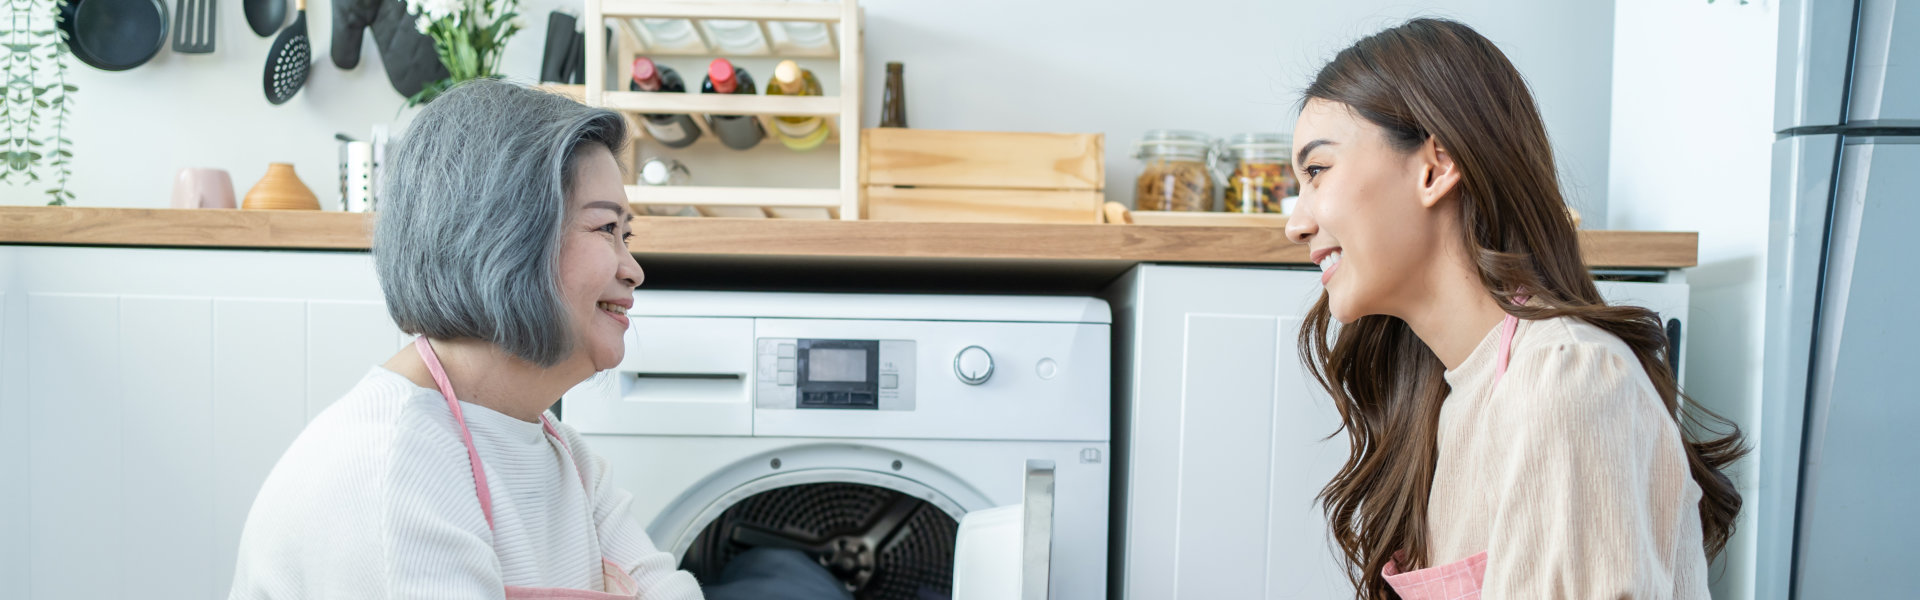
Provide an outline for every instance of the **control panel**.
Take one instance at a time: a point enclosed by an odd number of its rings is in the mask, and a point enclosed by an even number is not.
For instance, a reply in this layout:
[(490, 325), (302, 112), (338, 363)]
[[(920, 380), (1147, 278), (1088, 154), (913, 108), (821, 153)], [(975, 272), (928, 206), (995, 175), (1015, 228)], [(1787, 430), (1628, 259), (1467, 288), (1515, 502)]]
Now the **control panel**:
[(756, 341), (755, 370), (758, 408), (838, 410), (914, 410), (915, 343), (909, 340), (820, 339), (799, 338), (761, 338)]

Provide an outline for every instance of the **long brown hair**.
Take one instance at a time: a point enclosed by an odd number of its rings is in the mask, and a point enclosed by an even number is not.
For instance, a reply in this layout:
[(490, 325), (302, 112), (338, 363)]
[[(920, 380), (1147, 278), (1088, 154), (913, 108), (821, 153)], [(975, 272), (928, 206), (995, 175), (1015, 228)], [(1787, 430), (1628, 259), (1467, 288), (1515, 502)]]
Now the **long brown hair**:
[[(1607, 305), (1592, 282), (1562, 196), (1549, 141), (1526, 82), (1496, 45), (1465, 25), (1447, 20), (1417, 19), (1362, 39), (1340, 53), (1318, 74), (1303, 96), (1342, 104), (1384, 130), (1392, 148), (1409, 153), (1432, 137), (1449, 152), (1463, 175), (1454, 189), (1465, 245), (1486, 291), (1506, 313), (1527, 320), (1571, 316), (1616, 335), (1632, 349), (1672, 417), (1681, 422), (1691, 474), (1704, 493), (1699, 507), (1708, 559), (1718, 554), (1730, 536), (1742, 499), (1721, 470), (1746, 452), (1738, 428), (1684, 400), (1667, 359), (1668, 339), (1657, 314), (1643, 308)], [(1442, 364), (1402, 319), (1383, 315), (1366, 316), (1334, 329), (1327, 296), (1323, 293), (1303, 324), (1298, 344), (1312, 374), (1334, 399), (1350, 442), (1349, 460), (1318, 496), (1360, 599), (1396, 598), (1379, 573), (1395, 552), (1406, 551), (1407, 570), (1427, 566), (1427, 506), (1436, 464), (1438, 415), (1449, 390)], [(1725, 425), (1728, 434), (1715, 439), (1699, 439), (1708, 422)], [(1540, 302), (1526, 306), (1509, 300), (1523, 291)]]

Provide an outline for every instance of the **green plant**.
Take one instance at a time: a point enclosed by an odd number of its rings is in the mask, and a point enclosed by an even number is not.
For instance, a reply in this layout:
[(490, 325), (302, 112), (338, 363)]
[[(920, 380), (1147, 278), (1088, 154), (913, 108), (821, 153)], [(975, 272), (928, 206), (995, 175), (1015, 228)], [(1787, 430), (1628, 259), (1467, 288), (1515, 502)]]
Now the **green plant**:
[(499, 63), (508, 39), (525, 26), (517, 12), (517, 0), (407, 0), (408, 13), (416, 16), (416, 29), (432, 38), (438, 57), (449, 73), (449, 77), (428, 84), (406, 102), (409, 107), (424, 104), (458, 83), (477, 78), (499, 78)]
[(50, 205), (63, 205), (75, 197), (67, 186), (71, 178), (72, 142), (66, 135), (73, 94), (78, 88), (67, 81), (67, 58), (71, 55), (64, 31), (57, 26), (67, 0), (7, 0), (8, 28), (0, 33), (0, 60), (5, 66), (5, 100), (0, 105), (0, 119), (6, 131), (4, 146), (5, 171), (0, 176), (7, 184), (26, 185), (42, 183), (42, 170), (51, 171), (51, 187), (46, 189)]

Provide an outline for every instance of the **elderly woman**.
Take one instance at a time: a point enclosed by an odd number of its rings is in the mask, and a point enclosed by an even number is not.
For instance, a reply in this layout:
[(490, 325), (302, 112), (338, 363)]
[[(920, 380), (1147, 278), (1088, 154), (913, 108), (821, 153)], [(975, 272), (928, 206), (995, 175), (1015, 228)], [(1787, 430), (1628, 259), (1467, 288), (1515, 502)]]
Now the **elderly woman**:
[[(608, 464), (572, 429), (545, 412), (571, 387), (622, 360), (633, 291), (645, 277), (626, 245), (631, 217), (614, 155), (629, 136), (620, 115), (517, 85), (480, 80), (442, 95), (420, 114), (394, 153), (373, 240), (375, 264), (390, 314), (401, 330), (418, 336), (312, 421), (276, 465), (253, 505), (242, 537), (232, 598), (702, 598), (699, 583), (652, 543), (628, 510), (630, 494), (608, 483)], [(758, 551), (736, 561), (708, 596), (846, 598), (833, 577), (799, 553)]]

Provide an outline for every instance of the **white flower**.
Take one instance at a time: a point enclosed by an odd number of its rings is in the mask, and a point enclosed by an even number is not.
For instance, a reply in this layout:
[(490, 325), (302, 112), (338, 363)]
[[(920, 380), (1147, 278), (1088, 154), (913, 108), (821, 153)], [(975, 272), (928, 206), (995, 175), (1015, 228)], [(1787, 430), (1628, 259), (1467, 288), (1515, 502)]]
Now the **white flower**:
[(428, 34), (430, 28), (433, 21), (425, 16), (416, 18), (415, 22), (417, 31), (422, 34)]
[(407, 0), (409, 14), (418, 15), (432, 22), (439, 22), (450, 18), (453, 24), (459, 24), (460, 16), (465, 10), (465, 2), (461, 0)]

